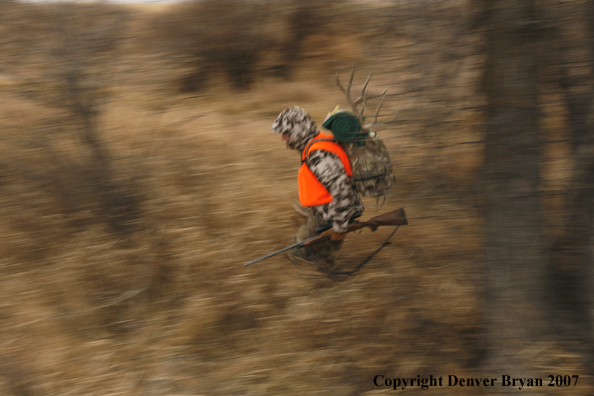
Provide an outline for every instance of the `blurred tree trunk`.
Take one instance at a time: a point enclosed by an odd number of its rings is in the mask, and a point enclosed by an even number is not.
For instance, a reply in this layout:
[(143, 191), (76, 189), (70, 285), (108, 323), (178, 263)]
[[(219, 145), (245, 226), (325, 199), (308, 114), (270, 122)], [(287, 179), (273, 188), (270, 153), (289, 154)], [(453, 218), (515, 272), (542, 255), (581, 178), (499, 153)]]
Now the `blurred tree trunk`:
[(531, 362), (521, 361), (522, 351), (530, 350), (533, 345), (544, 337), (543, 302), (546, 261), (539, 189), (541, 159), (537, 73), (537, 51), (538, 31), (536, 25), (534, 0), (485, 0), (484, 21), (487, 34), (487, 59), (484, 77), (488, 104), (484, 172), (486, 251), (486, 307), (488, 355), (485, 361), (486, 370), (495, 375), (512, 371), (516, 377), (535, 377), (530, 372)]
[(568, 129), (574, 161), (572, 179), (568, 187), (566, 197), (564, 230), (554, 244), (551, 259), (551, 283), (555, 292), (555, 318), (551, 318), (558, 331), (566, 340), (580, 342), (579, 349), (583, 352), (586, 345), (591, 358), (594, 362), (594, 316), (592, 312), (594, 305), (592, 262), (593, 258), (591, 249), (594, 241), (594, 205), (592, 201), (594, 194), (594, 137), (592, 133), (590, 121), (594, 99), (594, 0), (590, 0), (583, 4), (566, 4), (560, 25), (557, 43), (560, 61), (560, 82), (568, 116)]

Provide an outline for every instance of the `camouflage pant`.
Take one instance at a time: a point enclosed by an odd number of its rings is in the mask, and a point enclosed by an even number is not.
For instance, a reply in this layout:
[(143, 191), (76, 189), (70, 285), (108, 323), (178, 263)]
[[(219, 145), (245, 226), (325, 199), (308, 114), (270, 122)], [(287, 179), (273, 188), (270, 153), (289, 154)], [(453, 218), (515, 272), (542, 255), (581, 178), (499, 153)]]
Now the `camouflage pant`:
[[(305, 262), (313, 264), (321, 268), (328, 268), (332, 266), (342, 245), (342, 241), (335, 242), (328, 239), (305, 247), (295, 248), (288, 252), (289, 258), (294, 262)], [(325, 224), (322, 219), (311, 213), (307, 215), (307, 221), (297, 230), (295, 237), (295, 243), (300, 242), (316, 235), (316, 229)]]

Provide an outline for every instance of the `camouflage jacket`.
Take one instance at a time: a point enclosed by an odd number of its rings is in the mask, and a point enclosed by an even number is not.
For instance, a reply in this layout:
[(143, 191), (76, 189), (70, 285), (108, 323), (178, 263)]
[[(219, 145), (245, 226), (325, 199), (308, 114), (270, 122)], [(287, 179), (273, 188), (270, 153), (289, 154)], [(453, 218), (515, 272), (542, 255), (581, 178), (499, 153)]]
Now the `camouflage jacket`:
[[(350, 218), (357, 212), (362, 212), (364, 208), (359, 195), (351, 184), (342, 163), (337, 155), (324, 150), (315, 150), (309, 154), (307, 163), (310, 169), (331, 195), (333, 199), (330, 203), (312, 207), (314, 215), (321, 218), (325, 223), (332, 222), (332, 228), (337, 232), (346, 232)], [(272, 127), (272, 132), (280, 134), (287, 134), (291, 137), (287, 143), (287, 147), (301, 152), (307, 145), (319, 132), (318, 128), (306, 111), (295, 106), (286, 109), (278, 116)]]
[(352, 184), (350, 182), (342, 163), (337, 155), (324, 150), (315, 150), (308, 155), (307, 164), (310, 169), (331, 195), (333, 199), (330, 203), (312, 207), (314, 215), (322, 218), (325, 223), (332, 222), (334, 231), (344, 233), (347, 229), (349, 221), (356, 212), (363, 212), (364, 208), (359, 195)]

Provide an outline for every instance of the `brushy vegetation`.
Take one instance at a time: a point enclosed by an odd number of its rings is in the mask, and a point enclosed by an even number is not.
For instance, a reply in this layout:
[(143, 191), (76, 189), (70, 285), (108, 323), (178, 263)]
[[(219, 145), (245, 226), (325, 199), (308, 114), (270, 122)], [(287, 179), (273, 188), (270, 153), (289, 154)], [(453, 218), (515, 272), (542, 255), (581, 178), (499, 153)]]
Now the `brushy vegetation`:
[[(296, 69), (302, 65), (307, 53), (306, 48), (308, 39), (314, 36), (337, 37), (354, 20), (352, 15), (344, 16), (345, 1), (302, 1), (292, 0), (281, 3), (269, 0), (254, 1), (242, 0), (208, 0), (182, 3), (172, 7), (164, 14), (156, 16), (152, 21), (151, 40), (163, 50), (169, 52), (174, 64), (186, 66), (189, 70), (181, 81), (181, 90), (187, 92), (201, 91), (209, 87), (211, 80), (223, 77), (223, 81), (236, 90), (249, 89), (259, 77), (265, 76), (286, 79), (293, 77)], [(213, 85), (221, 85), (220, 80)]]
[[(439, 2), (428, 8), (414, 1), (389, 4), (319, 1), (257, 2), (252, 8), (237, 0), (185, 3), (160, 9), (90, 4), (27, 5), (0, 1), (0, 106), (0, 395), (234, 395), (380, 395), (395, 391), (374, 387), (372, 377), (471, 376), (483, 356), (481, 301), (481, 220), (477, 214), (477, 171), (481, 158), (480, 76), (482, 61), (480, 36), (472, 29), (473, 17), (464, 1)], [(289, 244), (301, 219), (294, 209), (298, 156), (268, 130), (282, 108), (296, 104), (306, 108), (319, 123), (336, 104), (347, 105), (333, 81), (337, 71), (346, 77), (354, 61), (361, 65), (355, 77), (358, 88), (370, 70), (375, 69), (372, 91), (390, 87), (385, 114), (401, 113), (398, 123), (380, 133), (391, 151), (398, 181), (380, 211), (405, 207), (411, 220), (356, 278), (332, 279), (308, 268), (296, 268), (282, 255), (245, 269), (243, 263)], [(534, 365), (547, 374), (580, 374), (583, 358), (552, 345), (536, 345), (532, 353)], [(354, 266), (380, 246), (391, 230), (349, 236), (341, 257), (343, 266)], [(554, 148), (556, 172), (548, 172), (547, 203), (554, 208), (564, 177), (563, 145)], [(565, 122), (554, 98), (546, 102), (551, 136), (559, 135)], [(440, 394), (478, 394), (475, 388), (441, 388)], [(366, 218), (380, 213), (375, 201), (367, 201)], [(575, 396), (592, 393), (586, 385), (570, 390)]]

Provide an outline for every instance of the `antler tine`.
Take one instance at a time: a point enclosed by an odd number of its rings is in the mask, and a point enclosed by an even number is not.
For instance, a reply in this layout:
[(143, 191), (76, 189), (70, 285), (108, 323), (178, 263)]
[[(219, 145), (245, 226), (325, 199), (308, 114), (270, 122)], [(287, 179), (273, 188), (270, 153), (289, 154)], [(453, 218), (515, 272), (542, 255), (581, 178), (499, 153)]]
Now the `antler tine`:
[(340, 81), (339, 74), (338, 72), (335, 77), (336, 77), (336, 83), (337, 85), (343, 93), (346, 93), (346, 91), (342, 85)]
[(356, 66), (353, 66), (353, 69), (352, 69), (349, 81), (348, 91), (350, 94), (350, 90), (352, 86), (352, 84), (354, 77)]
[(360, 121), (361, 125), (362, 123), (363, 118), (362, 118), (364, 110), (366, 109), (367, 97), (367, 95), (365, 95), (363, 99), (363, 102), (362, 106), (357, 113), (357, 116)]
[[(367, 101), (370, 99), (373, 99), (384, 96), (385, 98), (385, 93), (387, 89), (381, 94), (377, 95), (368, 95), (366, 94), (363, 99), (363, 103), (361, 108), (358, 112), (357, 114), (359, 119), (362, 120), (363, 113), (366, 108)], [(377, 117), (377, 111), (376, 113), (376, 119)], [(383, 103), (383, 98), (382, 101)], [(380, 106), (381, 108), (381, 103)]]
[(372, 128), (374, 128), (376, 132), (380, 128), (396, 120), (399, 114), (400, 108), (399, 108), (397, 112), (389, 121), (383, 122), (376, 124), (375, 121), (369, 124), (365, 125), (365, 129), (369, 130)]
[(374, 71), (371, 71), (371, 72), (368, 77), (363, 86), (360, 97), (356, 100), (354, 101), (354, 105), (356, 106), (367, 99), (367, 88), (370, 80), (372, 76)]
[(340, 81), (339, 77), (339, 73), (336, 74), (336, 82), (338, 86), (347, 96), (350, 94), (350, 90), (352, 86), (352, 82), (354, 77), (354, 73), (355, 69), (353, 67), (353, 72), (352, 70), (350, 78), (349, 82), (348, 87), (345, 89)]
[(353, 112), (356, 112), (356, 104), (354, 104), (350, 95), (350, 91), (352, 86), (352, 82), (354, 77), (355, 67), (353, 67), (350, 78), (347, 88), (344, 88), (344, 87), (340, 81), (339, 77), (339, 73), (336, 74), (336, 82), (338, 86), (341, 90), (346, 96), (347, 100), (351, 106), (353, 110)]
[(382, 98), (378, 106), (374, 115), (373, 121), (371, 122), (371, 126), (373, 126), (377, 121), (377, 120), (381, 106), (382, 106), (385, 99), (386, 95), (388, 89), (386, 88), (383, 93), (375, 97), (379, 97), (381, 96)]

